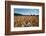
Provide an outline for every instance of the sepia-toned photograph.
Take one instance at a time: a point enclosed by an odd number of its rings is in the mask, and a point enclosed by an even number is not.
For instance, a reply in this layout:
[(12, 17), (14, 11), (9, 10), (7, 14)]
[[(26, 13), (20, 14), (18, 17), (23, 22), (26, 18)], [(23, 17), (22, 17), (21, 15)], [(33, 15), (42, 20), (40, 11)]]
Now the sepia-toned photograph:
[(24, 8), (14, 8), (14, 27), (28, 27), (35, 26), (39, 26), (39, 9), (34, 9), (30, 8), (32, 9), (26, 8), (28, 9)]

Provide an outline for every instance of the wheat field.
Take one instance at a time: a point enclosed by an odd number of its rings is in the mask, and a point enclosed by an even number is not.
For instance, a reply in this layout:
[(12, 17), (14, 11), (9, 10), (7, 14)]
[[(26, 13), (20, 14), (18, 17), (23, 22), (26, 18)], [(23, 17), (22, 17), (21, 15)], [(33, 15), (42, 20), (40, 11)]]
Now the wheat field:
[(14, 16), (14, 27), (29, 27), (34, 26), (38, 26), (39, 22), (39, 17), (37, 16)]

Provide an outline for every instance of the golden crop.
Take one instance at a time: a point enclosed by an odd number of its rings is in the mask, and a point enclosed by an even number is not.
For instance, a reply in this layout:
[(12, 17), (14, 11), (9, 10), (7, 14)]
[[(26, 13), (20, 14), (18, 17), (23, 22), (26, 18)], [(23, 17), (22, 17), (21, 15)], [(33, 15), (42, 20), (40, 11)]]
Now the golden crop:
[(38, 20), (38, 16), (14, 16), (14, 24), (16, 27), (16, 24), (25, 24), (26, 22), (26, 25), (29, 21), (32, 25), (37, 25), (39, 21)]

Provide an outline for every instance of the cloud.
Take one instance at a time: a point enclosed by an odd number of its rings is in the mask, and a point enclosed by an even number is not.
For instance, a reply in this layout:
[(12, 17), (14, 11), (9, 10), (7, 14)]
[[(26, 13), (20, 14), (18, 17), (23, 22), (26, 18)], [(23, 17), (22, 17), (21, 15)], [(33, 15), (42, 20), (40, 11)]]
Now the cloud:
[(14, 13), (18, 13), (24, 15), (39, 15), (39, 9), (27, 9), (19, 8), (15, 8), (14, 11)]

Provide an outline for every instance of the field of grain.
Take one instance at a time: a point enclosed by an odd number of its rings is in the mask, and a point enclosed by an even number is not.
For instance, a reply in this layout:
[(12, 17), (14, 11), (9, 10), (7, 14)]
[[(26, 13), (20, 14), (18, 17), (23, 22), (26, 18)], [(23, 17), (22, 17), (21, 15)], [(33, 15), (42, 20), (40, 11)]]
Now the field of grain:
[(38, 26), (39, 22), (39, 18), (37, 14), (36, 16), (14, 16), (14, 27), (29, 27), (34, 26)]

